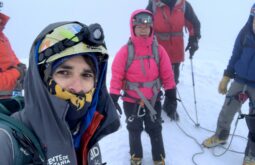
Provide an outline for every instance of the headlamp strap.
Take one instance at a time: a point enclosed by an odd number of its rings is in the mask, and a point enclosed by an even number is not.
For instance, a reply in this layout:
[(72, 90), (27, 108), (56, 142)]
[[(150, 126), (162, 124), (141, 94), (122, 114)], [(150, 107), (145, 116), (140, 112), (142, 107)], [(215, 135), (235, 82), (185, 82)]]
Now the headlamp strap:
[[(101, 45), (105, 47), (104, 38), (103, 32), (101, 26), (98, 24), (93, 24), (89, 26), (84, 25), (77, 22), (76, 23), (83, 27), (79, 30), (79, 32), (73, 35), (74, 36), (70, 38), (66, 38), (58, 42), (39, 53), (38, 61), (39, 63), (43, 61), (43, 60), (47, 61), (47, 59), (53, 55), (61, 52), (70, 47), (74, 46), (79, 43), (82, 42), (86, 43), (88, 45), (95, 46), (99, 46)], [(77, 39), (78, 37), (78, 41)]]
[[(53, 55), (61, 52), (68, 48), (73, 46), (81, 42), (81, 40), (80, 40), (77, 42), (75, 42), (70, 39), (65, 39), (61, 41), (60, 41), (57, 43), (44, 50), (44, 51), (39, 54), (39, 59), (38, 59), (39, 61), (37, 62), (40, 62), (44, 60), (46, 61), (49, 57)], [(75, 35), (74, 37), (78, 37), (78, 38), (80, 37)], [(82, 36), (81, 34), (80, 36)]]

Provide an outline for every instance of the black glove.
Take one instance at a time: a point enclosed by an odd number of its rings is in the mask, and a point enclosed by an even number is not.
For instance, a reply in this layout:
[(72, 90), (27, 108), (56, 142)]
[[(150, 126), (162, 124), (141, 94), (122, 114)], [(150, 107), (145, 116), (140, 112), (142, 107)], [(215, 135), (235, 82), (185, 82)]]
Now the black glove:
[(165, 100), (163, 105), (163, 109), (167, 114), (170, 117), (171, 121), (179, 121), (179, 116), (176, 110), (177, 110), (177, 103), (176, 92), (176, 88), (172, 89), (169, 89), (165, 91)]
[(187, 47), (186, 45), (185, 51), (189, 50), (190, 55), (190, 59), (192, 59), (194, 55), (195, 51), (197, 51), (199, 47), (198, 44), (198, 39), (200, 39), (196, 36), (190, 36), (188, 42)]
[(17, 84), (15, 88), (17, 90), (22, 90), (24, 86), (23, 87), (24, 82), (25, 74), (26, 76), (27, 69), (26, 65), (22, 63), (19, 63), (15, 68), (19, 71), (20, 75), (19, 79), (17, 80)]
[(119, 100), (120, 95), (112, 94), (110, 94), (111, 97), (115, 106), (115, 107), (119, 113), (121, 116), (122, 114), (122, 110), (118, 103), (118, 98)]

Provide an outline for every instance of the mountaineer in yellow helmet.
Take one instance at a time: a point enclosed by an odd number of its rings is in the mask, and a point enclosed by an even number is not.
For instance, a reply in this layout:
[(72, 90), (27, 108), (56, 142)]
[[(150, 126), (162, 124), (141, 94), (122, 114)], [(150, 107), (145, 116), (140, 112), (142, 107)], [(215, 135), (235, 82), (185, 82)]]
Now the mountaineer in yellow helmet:
[[(39, 35), (34, 42), (31, 48), (28, 71), (25, 80), (25, 109), (11, 116), (23, 123), (35, 134), (38, 139), (43, 151), (43, 156), (34, 154), (31, 162), (24, 162), (25, 159), (20, 158), (20, 164), (35, 164), (34, 160), (43, 164), (55, 164), (86, 165), (95, 164), (95, 162), (101, 162), (100, 152), (98, 142), (101, 138), (115, 131), (119, 128), (120, 122), (113, 103), (107, 91), (105, 80), (106, 76), (108, 55), (104, 40), (103, 30), (99, 24), (94, 24), (87, 26), (79, 22), (61, 22), (48, 25)], [(10, 140), (16, 140), (11, 132), (6, 131), (2, 131), (0, 126), (0, 156), (1, 154), (0, 164), (13, 165), (17, 158)], [(20, 146), (28, 153), (28, 147)], [(96, 151), (97, 155), (92, 153), (91, 150)]]

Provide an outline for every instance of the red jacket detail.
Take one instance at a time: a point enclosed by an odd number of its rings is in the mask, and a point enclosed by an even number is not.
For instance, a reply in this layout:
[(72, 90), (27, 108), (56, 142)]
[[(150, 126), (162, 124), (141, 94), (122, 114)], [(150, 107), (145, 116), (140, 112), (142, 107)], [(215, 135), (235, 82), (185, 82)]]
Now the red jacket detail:
[[(187, 27), (190, 36), (196, 35), (195, 32), (194, 25), (195, 23), (185, 17), (185, 13), (187, 8), (189, 9), (190, 15), (193, 14), (192, 19), (194, 18), (197, 19), (190, 5), (185, 0), (181, 0), (180, 3), (175, 4), (175, 5), (172, 10), (171, 10), (169, 6), (165, 4), (164, 6), (160, 7), (156, 7), (155, 11), (153, 12), (154, 14), (154, 28), (156, 35), (159, 31), (159, 33), (178, 33), (183, 32), (183, 27)], [(176, 35), (178, 36), (174, 36), (168, 37), (168, 39), (161, 40), (158, 36), (158, 40), (160, 44), (164, 47), (168, 54), (170, 58), (172, 63), (179, 63), (183, 61), (184, 61), (184, 44), (183, 35)], [(194, 20), (199, 24), (197, 28), (200, 34), (200, 24), (198, 20)], [(147, 10), (152, 10), (150, 5)]]
[(91, 124), (83, 135), (82, 138), (81, 142), (82, 144), (82, 149), (80, 154), (82, 155), (80, 155), (82, 158), (82, 165), (88, 165), (88, 153), (89, 151), (88, 144), (95, 132), (99, 125), (102, 120), (103, 120), (104, 116), (99, 113), (96, 111), (94, 116), (93, 117)]

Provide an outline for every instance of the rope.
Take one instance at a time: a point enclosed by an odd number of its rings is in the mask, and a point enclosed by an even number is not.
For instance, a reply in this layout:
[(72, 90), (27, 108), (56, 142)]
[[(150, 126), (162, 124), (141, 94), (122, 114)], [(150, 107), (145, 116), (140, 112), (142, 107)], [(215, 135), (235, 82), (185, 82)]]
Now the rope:
[(180, 94), (178, 88), (176, 88), (177, 93), (179, 98), (179, 100), (182, 106), (184, 111), (185, 111), (186, 114), (189, 118), (194, 124), (196, 127), (200, 125), (197, 120), (197, 122), (196, 122), (193, 120), (191, 116), (188, 112), (186, 108), (186, 107), (183, 102)]
[(239, 119), (237, 117), (235, 124), (234, 130), (231, 137), (230, 141), (227, 147), (225, 148), (226, 147), (221, 147), (225, 150), (220, 154), (216, 154), (215, 149), (217, 148), (215, 147), (213, 148), (213, 152), (212, 152), (215, 157), (219, 157), (224, 155), (227, 151), (229, 151), (240, 154), (244, 154), (244, 152), (234, 151), (236, 150), (230, 150), (230, 147), (232, 143), (235, 133), (235, 131), (236, 131)]
[[(237, 126), (238, 122), (238, 118), (237, 117), (235, 124), (234, 130), (232, 134), (230, 134), (231, 137), (229, 145), (227, 147), (221, 146), (217, 146), (224, 149), (224, 151), (220, 154), (216, 154), (214, 150), (215, 150), (216, 147), (214, 147), (213, 154), (215, 157), (219, 157), (224, 155), (227, 151), (239, 154), (244, 154), (244, 152), (237, 151), (230, 149), (230, 147), (232, 143), (234, 137), (238, 137), (243, 139), (248, 140), (248, 139), (240, 135), (235, 135), (235, 133)], [(176, 122), (175, 122), (178, 128), (188, 137), (194, 141), (200, 147), (201, 151), (193, 154), (192, 159), (193, 164), (198, 165), (195, 160), (195, 158), (196, 156), (204, 154), (204, 147), (200, 144), (196, 138), (190, 135)], [(209, 132), (215, 133), (215, 131), (213, 131), (204, 127), (201, 127), (198, 121), (198, 119), (196, 123), (188, 112), (186, 107), (183, 102), (181, 98), (181, 96), (177, 88), (177, 93), (181, 104), (183, 109), (188, 117), (193, 123), (195, 126)], [(196, 114), (197, 116), (197, 113)]]
[(204, 152), (204, 147), (200, 144), (196, 138), (190, 135), (180, 126), (178, 122), (175, 122), (178, 128), (188, 137), (194, 141), (195, 141), (196, 144), (200, 147), (201, 151), (202, 152), (198, 152), (194, 154), (193, 153), (192, 160), (193, 164), (198, 165), (195, 160), (195, 157), (198, 155), (202, 155)]

